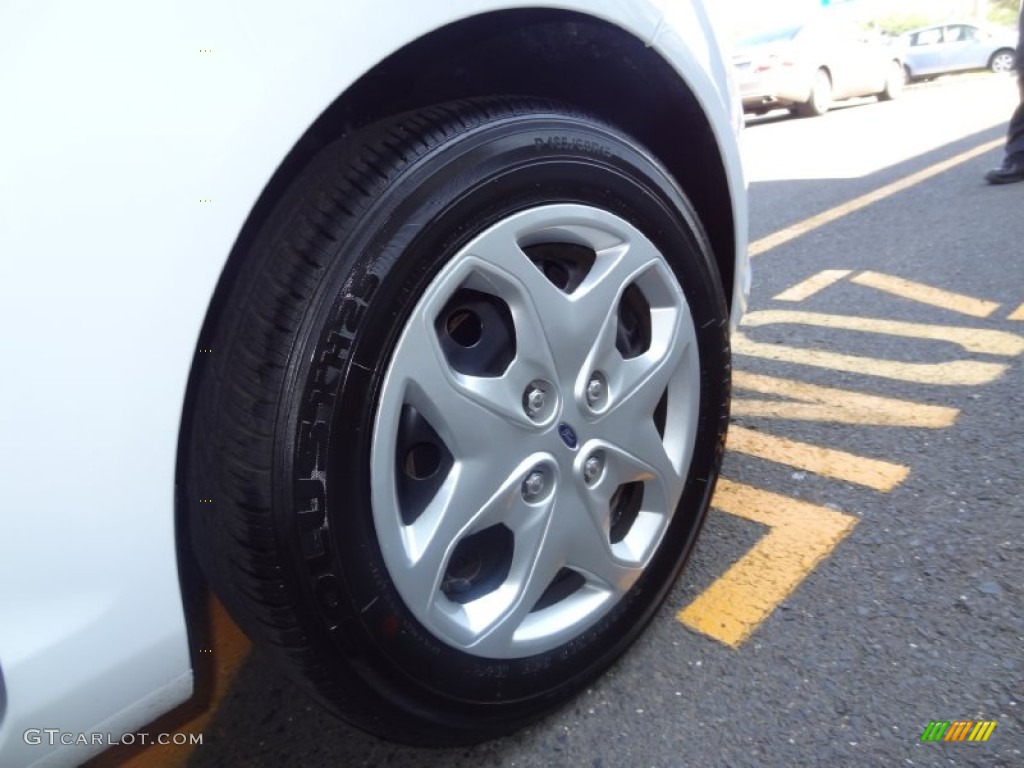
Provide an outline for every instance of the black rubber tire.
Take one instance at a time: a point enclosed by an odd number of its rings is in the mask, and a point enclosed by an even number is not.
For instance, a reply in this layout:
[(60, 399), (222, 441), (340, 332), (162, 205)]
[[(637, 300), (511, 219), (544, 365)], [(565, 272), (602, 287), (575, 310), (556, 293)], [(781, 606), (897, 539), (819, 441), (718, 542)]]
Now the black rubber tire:
[(795, 105), (796, 114), (805, 117), (819, 117), (827, 113), (832, 104), (832, 85), (831, 78), (827, 70), (821, 68), (816, 71), (809, 95), (808, 101)]
[[(634, 641), (660, 605), (687, 558), (703, 522), (720, 464), (728, 415), (729, 361), (727, 302), (698, 220), (676, 182), (650, 155), (619, 130), (565, 106), (513, 98), (446, 104), (388, 120), (337, 141), (318, 155), (281, 199), (243, 261), (206, 346), (189, 418), (184, 493), (194, 547), (211, 585), (244, 631), (296, 681), (329, 709), (362, 729), (396, 741), (422, 745), (468, 744), (516, 729), (551, 711), (604, 670)], [(597, 625), (554, 651), (523, 659), (497, 661), (469, 656), (437, 641), (413, 618), (391, 584), (377, 543), (369, 500), (369, 445), (381, 379), (405, 318), (429, 281), (463, 243), (495, 221), (520, 209), (547, 202), (581, 202), (604, 207), (636, 225), (667, 254), (695, 318), (701, 369), (700, 418), (693, 460), (678, 511), (653, 561), (633, 589)]]

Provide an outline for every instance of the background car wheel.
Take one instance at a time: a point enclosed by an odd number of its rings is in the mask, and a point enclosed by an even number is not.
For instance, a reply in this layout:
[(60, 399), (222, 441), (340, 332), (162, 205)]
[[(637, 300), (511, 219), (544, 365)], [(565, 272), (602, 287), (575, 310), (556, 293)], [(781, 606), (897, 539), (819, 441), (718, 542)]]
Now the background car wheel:
[(565, 106), (511, 99), (449, 104), (392, 119), (339, 141), (322, 152), (282, 199), (243, 259), (207, 345), (216, 350), (199, 374), (185, 472), (192, 538), (210, 582), (247, 633), (297, 681), (330, 709), (370, 732), (413, 744), (469, 743), (520, 727), (558, 706), (614, 661), (649, 622), (688, 556), (705, 516), (719, 466), (728, 414), (729, 364), (727, 304), (700, 225), (679, 187), (643, 148), (617, 129)]
[(906, 79), (904, 67), (897, 61), (893, 61), (888, 67), (887, 77), (883, 91), (878, 96), (879, 101), (889, 101), (898, 97), (902, 92)]
[(1006, 73), (1014, 70), (1015, 58), (1014, 51), (1009, 49), (1002, 49), (993, 54), (989, 63), (989, 69), (995, 73)]
[(832, 102), (832, 80), (826, 69), (822, 68), (816, 72), (812, 85), (808, 101), (796, 106), (797, 113), (804, 117), (823, 116), (829, 109)]

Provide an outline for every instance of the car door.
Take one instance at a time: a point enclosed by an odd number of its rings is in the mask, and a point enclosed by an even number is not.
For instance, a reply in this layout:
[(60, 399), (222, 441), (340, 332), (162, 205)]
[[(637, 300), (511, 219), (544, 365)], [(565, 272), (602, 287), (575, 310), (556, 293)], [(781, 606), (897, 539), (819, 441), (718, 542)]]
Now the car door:
[(942, 71), (943, 63), (942, 55), (943, 43), (943, 27), (934, 27), (921, 30), (911, 35), (909, 45), (907, 49), (907, 63), (914, 76), (933, 74)]
[(963, 25), (963, 31), (962, 35), (963, 43), (961, 69), (982, 69), (988, 67), (990, 57), (994, 50), (993, 36), (985, 30), (969, 25)]
[(943, 41), (940, 46), (942, 71), (950, 72), (974, 68), (973, 58), (976, 54), (976, 42), (974, 38), (975, 28), (960, 24), (954, 24), (943, 27)]

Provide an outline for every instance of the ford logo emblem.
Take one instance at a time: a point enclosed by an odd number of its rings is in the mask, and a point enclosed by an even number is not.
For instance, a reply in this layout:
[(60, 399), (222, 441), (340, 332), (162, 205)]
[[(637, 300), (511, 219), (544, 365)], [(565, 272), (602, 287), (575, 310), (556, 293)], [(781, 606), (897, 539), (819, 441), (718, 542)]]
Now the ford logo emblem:
[(557, 430), (560, 437), (566, 446), (571, 449), (577, 449), (578, 441), (577, 435), (573, 428), (568, 423), (562, 423), (558, 425)]

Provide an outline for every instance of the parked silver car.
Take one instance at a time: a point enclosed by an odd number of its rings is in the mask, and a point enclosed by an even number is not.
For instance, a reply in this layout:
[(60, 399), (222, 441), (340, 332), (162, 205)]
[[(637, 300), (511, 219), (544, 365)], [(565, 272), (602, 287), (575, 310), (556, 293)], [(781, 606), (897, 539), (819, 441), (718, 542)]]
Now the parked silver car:
[(834, 101), (876, 94), (881, 101), (895, 98), (902, 90), (904, 76), (899, 47), (890, 45), (879, 33), (864, 30), (843, 19), (821, 16), (807, 23), (768, 30), (734, 42), (733, 61), (745, 112), (758, 114), (785, 107), (797, 114), (816, 116), (826, 113)]
[(916, 80), (954, 72), (988, 69), (994, 72), (1008, 72), (1013, 68), (1017, 41), (1016, 31), (1008, 29), (988, 29), (971, 24), (956, 23), (932, 26), (911, 31), (903, 36), (906, 73), (908, 79)]

